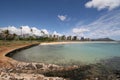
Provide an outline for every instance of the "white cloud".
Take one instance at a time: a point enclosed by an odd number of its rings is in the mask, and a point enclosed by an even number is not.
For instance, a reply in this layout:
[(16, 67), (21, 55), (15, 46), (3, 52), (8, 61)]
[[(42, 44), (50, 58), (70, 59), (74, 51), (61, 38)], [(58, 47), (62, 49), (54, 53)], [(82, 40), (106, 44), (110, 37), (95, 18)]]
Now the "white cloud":
[(28, 26), (22, 26), (21, 25), (23, 34), (31, 34), (31, 28)]
[(36, 27), (32, 27), (33, 33), (33, 34), (37, 36), (41, 36), (42, 35), (41, 30), (37, 29)]
[[(120, 10), (116, 10), (118, 11), (111, 11), (111, 13), (109, 13), (109, 12), (102, 16), (96, 20), (94, 21), (89, 24), (84, 25), (84, 24), (79, 25), (72, 29), (75, 30), (73, 29), (77, 28), (76, 32), (80, 32), (84, 31), (82, 32), (84, 33), (80, 33), (82, 34), (84, 35), (83, 36), (91, 38), (95, 38), (106, 37), (114, 38), (113, 37), (117, 39), (119, 38), (120, 40)], [(84, 32), (85, 29), (86, 31), (86, 29), (90, 31), (86, 32)], [(80, 31), (78, 30), (80, 29), (82, 29)]]
[[(44, 35), (40, 32), (42, 31), (46, 34), (48, 35), (50, 33), (45, 29), (41, 29), (41, 30), (35, 27), (23, 26), (19, 26), (22, 27), (22, 34), (29, 34), (29, 35), (33, 34), (37, 36), (41, 36)], [(1, 31), (8, 29), (12, 35), (14, 33), (18, 35), (21, 35), (21, 29), (14, 26), (9, 26), (7, 27), (1, 27), (0, 30), (3, 30)], [(33, 31), (33, 33), (31, 33), (31, 28)]]
[(41, 32), (42, 30), (45, 34), (49, 34), (49, 33), (46, 29), (41, 29)]
[(60, 36), (63, 35), (59, 33), (55, 31), (54, 30), (53, 35), (57, 35)]
[(61, 15), (56, 16), (62, 21), (65, 21), (67, 18), (67, 16)]
[(105, 9), (112, 10), (120, 6), (120, 0), (92, 0), (88, 2), (84, 5), (88, 8), (93, 8), (91, 7), (96, 8), (99, 10)]
[(14, 26), (7, 26), (9, 27), (3, 27), (1, 29), (0, 27), (1, 31), (9, 29), (7, 30), (9, 30), (11, 34), (15, 33), (19, 35), (22, 33), (20, 33), (21, 31)]

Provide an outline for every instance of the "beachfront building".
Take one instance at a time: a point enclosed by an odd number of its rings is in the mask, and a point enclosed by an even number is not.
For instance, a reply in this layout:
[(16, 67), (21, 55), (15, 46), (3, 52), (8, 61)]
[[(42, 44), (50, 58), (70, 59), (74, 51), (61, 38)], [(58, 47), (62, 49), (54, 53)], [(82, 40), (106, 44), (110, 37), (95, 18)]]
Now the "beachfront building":
[(64, 35), (62, 35), (61, 38), (61, 40), (67, 40), (67, 37)]
[(82, 38), (79, 40), (84, 41), (84, 37), (80, 37)]
[(78, 40), (77, 36), (73, 36), (72, 40)]
[(72, 36), (67, 36), (67, 40), (72, 40)]
[(54, 40), (59, 40), (59, 36), (54, 34), (53, 37)]

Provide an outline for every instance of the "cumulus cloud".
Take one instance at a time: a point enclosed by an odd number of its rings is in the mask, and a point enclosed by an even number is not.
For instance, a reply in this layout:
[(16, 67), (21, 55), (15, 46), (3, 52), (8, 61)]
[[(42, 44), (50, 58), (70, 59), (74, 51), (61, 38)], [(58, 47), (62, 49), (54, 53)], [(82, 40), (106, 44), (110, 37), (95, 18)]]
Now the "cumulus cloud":
[(57, 35), (60, 36), (63, 35), (59, 33), (55, 31), (54, 30), (53, 35)]
[(7, 27), (1, 27), (1, 29), (0, 27), (1, 31), (9, 29), (7, 30), (9, 30), (11, 34), (15, 33), (19, 35), (21, 34), (21, 31), (17, 28), (14, 26), (9, 26)]
[(42, 29), (40, 30), (44, 32), (44, 34), (49, 34), (49, 33), (46, 29)]
[[(18, 35), (21, 35), (21, 31), (20, 27), (22, 28), (22, 34), (26, 34), (33, 35), (31, 34), (38, 36), (42, 36), (44, 34), (40, 31), (43, 31), (45, 35), (46, 33), (48, 36), (49, 32), (45, 29), (41, 29), (41, 30), (35, 27), (25, 26), (20, 26), (18, 29), (18, 27), (13, 26), (9, 26), (7, 27), (1, 27), (0, 29), (1, 31), (6, 30), (8, 29), (12, 35), (14, 33)], [(32, 28), (32, 33), (31, 31)]]
[(56, 16), (62, 21), (65, 21), (67, 18), (67, 16), (61, 15)]
[(88, 8), (93, 8), (91, 7), (96, 8), (99, 10), (105, 9), (112, 10), (120, 6), (120, 0), (92, 0), (88, 2), (84, 5)]
[(28, 26), (22, 26), (21, 25), (23, 34), (31, 34), (31, 28)]
[[(96, 20), (90, 23), (91, 24), (85, 24), (87, 25), (83, 24), (82, 24), (78, 26), (75, 26), (77, 27), (73, 28), (73, 31), (75, 29), (75, 31), (78, 32), (84, 32), (83, 34), (83, 36), (93, 38), (109, 37), (112, 37), (113, 39), (113, 37), (118, 39), (119, 38), (120, 40), (120, 13), (119, 15), (120, 11), (120, 10), (116, 10), (118, 11), (113, 11), (110, 13), (108, 13), (102, 16)], [(88, 30), (90, 31), (86, 32), (83, 31), (86, 31)], [(76, 30), (75, 28), (77, 28)], [(80, 31), (79, 30), (80, 28)]]
[(35, 27), (30, 28), (33, 30), (33, 34), (37, 36), (41, 36), (42, 35), (41, 30), (40, 30)]

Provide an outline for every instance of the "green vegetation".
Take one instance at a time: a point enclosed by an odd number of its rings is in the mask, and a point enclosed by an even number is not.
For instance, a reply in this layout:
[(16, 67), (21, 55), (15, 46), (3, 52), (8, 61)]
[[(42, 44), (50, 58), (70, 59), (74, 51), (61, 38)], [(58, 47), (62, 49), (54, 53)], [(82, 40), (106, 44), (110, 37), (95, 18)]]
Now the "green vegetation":
[[(79, 40), (77, 36), (71, 36), (61, 35), (63, 36), (56, 35), (52, 35), (48, 34), (50, 35), (44, 33), (44, 31), (41, 31), (42, 36), (41, 34), (41, 36), (37, 36), (33, 34), (33, 30), (31, 28), (30, 32), (32, 33), (27, 34), (23, 34), (22, 27), (19, 29), (21, 29), (21, 33), (22, 34), (18, 35), (14, 33), (10, 33), (10, 31), (8, 29), (4, 30), (3, 29), (0, 33), (0, 40), (8, 41), (6, 40), (11, 41), (13, 40), (18, 41), (20, 40), (25, 41), (32, 41), (30, 42), (35, 41), (42, 41), (40, 42), (46, 41), (50, 42), (51, 41), (80, 41), (80, 38)], [(83, 37), (83, 40), (87, 41), (85, 40), (89, 41), (89, 39), (84, 39)]]
[[(43, 36), (36, 36), (32, 34), (33, 35), (23, 35), (22, 32), (22, 27), (21, 29), (21, 35), (18, 35), (14, 33), (15, 34), (12, 34), (8, 31), (10, 30), (5, 30), (0, 33), (0, 40), (7, 41), (31, 41), (29, 42), (35, 41), (39, 41), (43, 42), (44, 41), (49, 41), (47, 42), (52, 41), (57, 41), (57, 38), (51, 37), (49, 37), (45, 36), (47, 37)], [(32, 29), (31, 28), (31, 33), (33, 33)]]

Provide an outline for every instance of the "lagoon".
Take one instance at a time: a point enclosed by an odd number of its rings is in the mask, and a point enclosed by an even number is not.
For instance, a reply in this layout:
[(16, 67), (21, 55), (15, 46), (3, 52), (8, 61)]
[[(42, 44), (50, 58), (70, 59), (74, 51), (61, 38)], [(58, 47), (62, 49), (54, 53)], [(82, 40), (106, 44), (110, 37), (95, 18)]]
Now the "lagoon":
[(12, 58), (19, 61), (32, 62), (37, 62), (56, 64), (61, 64), (59, 65), (64, 64), (86, 64), (99, 62), (101, 60), (110, 59), (108, 58), (116, 57), (120, 57), (120, 43), (118, 42), (92, 42), (86, 43), (88, 42), (83, 42), (81, 43), (64, 44), (50, 45), (41, 45), (37, 46), (27, 49), (20, 51), (16, 53), (12, 56)]

